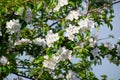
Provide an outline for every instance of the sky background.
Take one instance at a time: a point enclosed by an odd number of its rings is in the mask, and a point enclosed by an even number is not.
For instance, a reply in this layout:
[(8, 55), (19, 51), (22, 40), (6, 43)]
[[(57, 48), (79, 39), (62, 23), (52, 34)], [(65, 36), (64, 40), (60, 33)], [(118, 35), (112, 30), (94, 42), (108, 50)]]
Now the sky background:
[[(118, 39), (119, 37), (120, 39), (120, 3), (117, 4), (116, 4), (113, 6), (114, 8), (115, 15), (114, 13), (115, 16), (112, 23), (114, 28), (113, 29), (112, 31), (109, 30), (107, 26), (102, 26), (99, 32), (99, 38), (104, 38), (108, 36), (109, 34), (113, 34), (115, 37), (115, 39), (111, 39), (103, 40), (103, 42), (104, 42), (108, 41), (112, 43), (116, 43)], [(94, 66), (93, 64), (93, 71), (99, 79), (101, 79), (100, 75), (105, 74), (108, 76), (108, 80), (112, 79), (117, 80), (120, 78), (120, 66), (117, 66), (112, 63), (110, 63), (107, 59), (103, 59), (102, 61), (102, 65), (100, 65)], [(11, 74), (4, 80), (14, 80), (12, 79), (16, 77), (16, 76)], [(24, 56), (20, 58), (26, 58)], [(28, 80), (30, 79), (25, 79), (24, 77), (24, 80)]]
[[(116, 37), (113, 39), (102, 40), (105, 42), (108, 41), (114, 44), (115, 43), (119, 40), (117, 39), (120, 38), (120, 3), (119, 3), (117, 4), (116, 4), (113, 6), (114, 10), (114, 14), (115, 16), (112, 23), (113, 25), (113, 29), (114, 30), (110, 31), (107, 26), (105, 26), (101, 27), (100, 31), (99, 32), (99, 37), (102, 38), (106, 37), (110, 34), (112, 34)], [(112, 79), (113, 78), (115, 80), (116, 80), (120, 79), (120, 66), (117, 66), (112, 63), (110, 63), (107, 59), (103, 59), (102, 61), (102, 65), (93, 66), (93, 71), (99, 79), (101, 79), (100, 75), (105, 74), (108, 76), (108, 80)]]

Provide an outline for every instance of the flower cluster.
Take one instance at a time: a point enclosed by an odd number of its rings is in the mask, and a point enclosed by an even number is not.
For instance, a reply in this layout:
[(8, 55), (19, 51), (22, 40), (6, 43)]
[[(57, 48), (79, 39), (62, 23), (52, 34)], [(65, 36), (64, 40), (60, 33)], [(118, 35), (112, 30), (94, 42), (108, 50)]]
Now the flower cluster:
[(59, 48), (59, 49), (57, 53), (58, 55), (59, 53), (59, 58), (61, 61), (65, 61), (67, 59), (71, 60), (72, 56), (71, 53), (72, 55), (72, 51), (65, 48), (66, 47), (63, 47)]
[(46, 43), (48, 47), (52, 47), (54, 42), (58, 40), (59, 40), (59, 38), (58, 33), (56, 33), (54, 34), (51, 29), (50, 31), (48, 31), (45, 39), (46, 41)]
[(97, 43), (97, 39), (92, 38), (88, 38), (90, 39), (88, 40), (91, 47), (94, 47)]
[(14, 45), (21, 45), (22, 43), (25, 44), (31, 43), (30, 39), (26, 39), (22, 38), (21, 40), (16, 41)]
[(96, 56), (99, 56), (100, 50), (100, 49), (96, 47), (95, 49), (91, 50), (91, 52), (95, 59)]
[(10, 21), (6, 23), (7, 33), (12, 34), (17, 32), (20, 31), (21, 26), (19, 22), (19, 20), (18, 20), (12, 19), (14, 20), (10, 20)]
[(3, 57), (0, 57), (0, 64), (1, 62), (3, 66), (4, 65), (8, 64), (8, 61), (6, 57), (5, 56), (1, 56)]
[(52, 57), (50, 57), (47, 55), (44, 56), (45, 61), (44, 59), (43, 64), (43, 66), (50, 69), (54, 70), (56, 67), (58, 62), (59, 64), (59, 61), (66, 61), (64, 60), (69, 59), (70, 60), (72, 56), (71, 57), (72, 51), (65, 48), (66, 47), (61, 47), (57, 52), (57, 53), (52, 55)]
[(37, 38), (36, 38), (32, 41), (37, 45), (45, 47), (46, 45), (45, 39)]
[(63, 7), (64, 5), (68, 5), (68, 0), (58, 0), (58, 4), (57, 5), (54, 9), (53, 11), (55, 11), (53, 12), (59, 11), (60, 7)]
[(56, 65), (59, 61), (59, 57), (53, 54), (51, 58), (50, 59), (48, 55), (44, 56), (44, 60), (45, 59), (43, 62), (43, 66), (50, 69), (54, 70), (56, 66)]
[(114, 44), (109, 44), (111, 43), (107, 42), (103, 44), (105, 45), (104, 46), (107, 48), (109, 49), (107, 50), (111, 50), (116, 47), (115, 46)]
[(68, 20), (73, 21), (75, 19), (79, 19), (79, 16), (81, 16), (80, 12), (78, 11), (80, 10), (74, 10), (70, 11), (70, 12), (66, 17), (65, 19)]
[(48, 30), (46, 37), (45, 35), (45, 39), (37, 38), (32, 41), (37, 45), (45, 47), (47, 44), (48, 47), (52, 47), (55, 41), (59, 40), (59, 38), (58, 33), (56, 33), (54, 34), (51, 29), (49, 32)]
[(68, 74), (66, 75), (66, 79), (69, 80), (80, 80), (80, 78), (78, 78), (77, 74), (71, 70), (68, 70)]
[(79, 33), (80, 27), (75, 26), (70, 24), (68, 28), (66, 28), (66, 31), (64, 36), (67, 37), (68, 37), (68, 39), (73, 41), (75, 37), (75, 35), (73, 34)]
[(86, 17), (83, 21), (82, 18), (78, 23), (78, 24), (80, 28), (80, 29), (84, 31), (85, 30), (90, 30), (95, 27), (94, 26), (95, 23), (91, 20), (87, 18)]

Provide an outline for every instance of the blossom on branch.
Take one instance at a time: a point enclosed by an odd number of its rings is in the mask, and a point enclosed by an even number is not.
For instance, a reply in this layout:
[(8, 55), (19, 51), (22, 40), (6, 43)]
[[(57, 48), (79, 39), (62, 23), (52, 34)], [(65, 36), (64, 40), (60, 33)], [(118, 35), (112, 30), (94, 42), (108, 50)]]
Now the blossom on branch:
[(53, 12), (55, 12), (59, 11), (59, 9), (65, 5), (68, 5), (68, 0), (58, 0), (58, 4), (57, 5), (53, 10)]
[(74, 10), (70, 11), (70, 12), (66, 17), (65, 19), (68, 20), (73, 21), (75, 19), (79, 19), (79, 16), (81, 16), (80, 12), (78, 11), (80, 10)]
[(57, 66), (57, 63), (61, 62), (59, 61), (64, 61), (68, 59), (71, 60), (72, 56), (72, 51), (65, 48), (66, 47), (63, 47), (59, 48), (59, 49), (56, 54), (52, 54), (52, 56), (50, 57), (47, 55), (44, 56), (43, 66), (50, 69), (54, 70)]
[(45, 47), (46, 45), (45, 39), (37, 38), (36, 38), (32, 41), (37, 45)]
[(94, 23), (95, 25), (94, 21), (91, 20), (87, 18), (83, 20), (82, 19), (78, 22), (79, 28), (80, 26), (80, 29), (84, 31), (85, 30), (90, 30), (94, 28)]
[(70, 24), (68, 28), (66, 28), (66, 31), (64, 35), (66, 37), (68, 37), (68, 39), (73, 41), (75, 37), (75, 35), (73, 34), (79, 33), (80, 28), (76, 26)]
[(20, 31), (21, 26), (18, 19), (17, 20), (13, 19), (11, 20), (10, 21), (6, 23), (7, 33), (12, 34)]
[(31, 43), (30, 39), (26, 39), (22, 38), (21, 40), (16, 41), (14, 45), (18, 45)]
[(56, 33), (54, 34), (51, 29), (49, 32), (48, 30), (46, 37), (45, 36), (46, 43), (48, 47), (52, 47), (55, 41), (59, 40), (59, 38), (58, 33)]
[[(43, 66), (50, 69), (54, 70), (56, 66), (56, 65), (59, 61), (59, 57), (53, 54), (51, 58), (48, 56), (47, 55), (45, 56), (44, 57), (45, 60), (43, 62)], [(47, 58), (46, 59), (46, 57), (47, 57)]]
[(105, 45), (104, 46), (110, 50), (111, 50), (116, 47), (115, 46), (114, 44), (109, 44), (111, 43), (107, 42), (103, 44)]
[(5, 56), (1, 56), (3, 57), (0, 57), (0, 63), (2, 63), (2, 65), (6, 65), (8, 62), (7, 58)]
[(59, 57), (61, 61), (65, 61), (67, 59), (71, 60), (72, 56), (71, 53), (72, 55), (72, 51), (65, 48), (66, 47), (61, 47), (58, 51), (57, 53), (59, 53)]

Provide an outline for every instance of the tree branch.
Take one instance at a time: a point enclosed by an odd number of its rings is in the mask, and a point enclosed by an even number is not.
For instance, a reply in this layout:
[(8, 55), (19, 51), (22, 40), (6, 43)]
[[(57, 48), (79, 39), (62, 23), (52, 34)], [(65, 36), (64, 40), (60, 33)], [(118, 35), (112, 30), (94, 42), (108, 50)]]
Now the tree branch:
[(22, 67), (24, 66), (20, 67), (22, 66), (17, 66), (17, 68), (24, 69), (29, 69), (26, 67)]
[(118, 1), (117, 1), (111, 4), (113, 5), (119, 3), (120, 3), (120, 0)]
[(86, 14), (88, 14), (89, 6), (90, 3), (89, 0), (86, 2)]
[(55, 22), (48, 27), (51, 27), (58, 23), (58, 21)]
[(105, 7), (109, 7), (108, 8), (114, 5), (115, 4), (120, 3), (120, 0), (112, 3), (108, 3), (108, 4), (95, 9), (93, 9), (87, 12), (91, 13), (89, 12), (95, 12), (99, 9), (101, 9)]
[(25, 76), (14, 72), (14, 73), (11, 74), (15, 74), (15, 75), (23, 77), (28, 79), (32, 79), (33, 80), (33, 78), (31, 77)]

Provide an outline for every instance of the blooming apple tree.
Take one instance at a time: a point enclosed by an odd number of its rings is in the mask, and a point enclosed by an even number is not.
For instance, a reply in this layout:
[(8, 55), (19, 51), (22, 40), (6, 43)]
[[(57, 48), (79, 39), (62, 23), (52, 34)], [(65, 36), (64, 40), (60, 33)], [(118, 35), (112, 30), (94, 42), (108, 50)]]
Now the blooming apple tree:
[[(108, 42), (106, 43), (99, 43), (100, 39), (98, 37), (97, 33), (99, 30), (99, 28), (105, 24), (107, 25), (109, 29), (113, 29), (111, 22), (114, 16), (113, 5), (120, 2), (120, 1), (110, 0), (53, 0), (0, 0), (0, 79), (4, 79), (10, 74), (14, 74), (22, 78), (27, 78), (33, 80), (55, 80), (53, 79), (60, 80), (99, 80), (92, 71), (92, 65), (102, 64), (101, 59), (108, 56), (109, 61), (114, 63), (118, 66), (120, 63), (120, 39), (117, 44), (112, 44)], [(113, 38), (113, 35), (108, 36)], [(95, 33), (92, 31), (95, 30)], [(75, 59), (79, 59), (78, 61)]]

